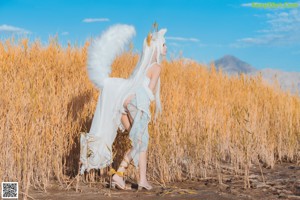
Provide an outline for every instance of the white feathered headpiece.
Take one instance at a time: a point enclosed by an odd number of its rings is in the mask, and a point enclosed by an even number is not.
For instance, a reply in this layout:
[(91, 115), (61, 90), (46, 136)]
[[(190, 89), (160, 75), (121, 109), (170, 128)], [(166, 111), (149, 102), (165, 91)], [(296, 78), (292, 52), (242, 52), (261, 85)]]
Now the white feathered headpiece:
[(149, 32), (148, 37), (147, 35), (146, 42), (148, 47), (153, 49), (156, 50), (157, 56), (156, 54), (157, 58), (156, 59), (159, 64), (161, 61), (161, 55), (164, 42), (165, 44), (165, 40), (164, 36), (167, 31), (167, 29), (160, 29), (158, 32), (158, 24), (156, 22), (153, 24), (153, 28), (156, 30), (153, 32)]

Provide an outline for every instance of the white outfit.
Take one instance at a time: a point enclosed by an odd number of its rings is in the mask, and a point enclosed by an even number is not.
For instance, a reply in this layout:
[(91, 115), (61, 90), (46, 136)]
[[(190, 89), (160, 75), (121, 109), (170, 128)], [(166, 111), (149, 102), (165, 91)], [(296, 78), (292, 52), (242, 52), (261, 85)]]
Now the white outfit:
[[(138, 154), (146, 149), (148, 144), (148, 124), (151, 118), (151, 114), (149, 108), (151, 101), (156, 100), (156, 113), (161, 109), (159, 96), (160, 78), (156, 86), (156, 92), (155, 97), (149, 87), (150, 80), (146, 75), (147, 70), (153, 65), (150, 63), (154, 54), (154, 50), (159, 50), (160, 42), (165, 42), (161, 38), (166, 31), (164, 28), (162, 32), (156, 32), (156, 39), (150, 47), (146, 46), (146, 42), (144, 39), (143, 53), (132, 75), (127, 79), (106, 77), (109, 73), (107, 62), (103, 61), (110, 46), (119, 45), (122, 47), (133, 34), (132, 27), (125, 25), (115, 25), (102, 34), (101, 38), (97, 38), (91, 45), (89, 50), (88, 69), (90, 78), (97, 88), (103, 90), (99, 96), (98, 101), (91, 127), (89, 133), (81, 134), (80, 143), (81, 147), (80, 158), (82, 165), (80, 171), (82, 175), (86, 169), (88, 171), (93, 168), (97, 169), (106, 167), (112, 163), (112, 145), (116, 136), (118, 128), (124, 130), (121, 120), (122, 113), (126, 113), (123, 104), (127, 97), (131, 94), (135, 94), (135, 97), (129, 102), (131, 114), (135, 116), (133, 125), (130, 132), (130, 138), (135, 151), (131, 152), (136, 168), (138, 165)], [(115, 54), (119, 51), (117, 47), (112, 53)], [(103, 44), (109, 45), (105, 48), (103, 46)], [(100, 75), (95, 75), (95, 73), (103, 73)], [(106, 43), (106, 40), (110, 41), (112, 43)], [(117, 44), (113, 43), (117, 40)], [(157, 55), (161, 55), (159, 51)], [(113, 61), (110, 56), (111, 62)]]

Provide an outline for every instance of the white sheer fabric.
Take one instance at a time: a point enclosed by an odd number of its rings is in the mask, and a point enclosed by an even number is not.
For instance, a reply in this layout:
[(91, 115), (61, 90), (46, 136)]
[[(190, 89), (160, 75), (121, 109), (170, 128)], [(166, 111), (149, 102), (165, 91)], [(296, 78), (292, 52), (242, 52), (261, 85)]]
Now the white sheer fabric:
[[(142, 85), (145, 80), (147, 70), (152, 64), (154, 62), (160, 63), (162, 59), (161, 57), (162, 47), (165, 42), (164, 35), (167, 30), (162, 28), (160, 31), (153, 33), (150, 46), (148, 46), (146, 38), (144, 39), (142, 56), (140, 58), (131, 76), (127, 79), (106, 77), (101, 74), (98, 75), (103, 79), (96, 81), (98, 82), (102, 91), (99, 97), (91, 127), (89, 133), (82, 134), (80, 139), (81, 147), (80, 160), (82, 164), (81, 169), (81, 174), (83, 174), (86, 169), (88, 171), (93, 168), (102, 168), (108, 166), (112, 161), (112, 144), (116, 136), (118, 128), (122, 128), (121, 119), (122, 113), (124, 113), (124, 108), (123, 106), (124, 102), (129, 95), (133, 93)], [(154, 98), (156, 103), (155, 120), (161, 111), (160, 92), (160, 77), (155, 90), (156, 92), (154, 96), (151, 90), (147, 87), (147, 93)], [(129, 28), (124, 26), (119, 28), (117, 32), (121, 33), (123, 28)], [(94, 54), (97, 52), (88, 52)]]

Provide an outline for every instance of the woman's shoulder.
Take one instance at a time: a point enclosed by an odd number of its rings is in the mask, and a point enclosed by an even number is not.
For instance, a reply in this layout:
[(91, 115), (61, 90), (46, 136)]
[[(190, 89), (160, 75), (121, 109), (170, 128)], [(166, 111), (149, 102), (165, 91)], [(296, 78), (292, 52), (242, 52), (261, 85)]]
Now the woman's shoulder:
[(157, 63), (154, 63), (151, 67), (153, 72), (157, 72), (156, 73), (161, 71), (161, 65)]
[(151, 64), (153, 65), (149, 68), (148, 73), (150, 76), (151, 78), (153, 74), (156, 74), (160, 72), (161, 68), (160, 64), (156, 63), (153, 63), (155, 64)]

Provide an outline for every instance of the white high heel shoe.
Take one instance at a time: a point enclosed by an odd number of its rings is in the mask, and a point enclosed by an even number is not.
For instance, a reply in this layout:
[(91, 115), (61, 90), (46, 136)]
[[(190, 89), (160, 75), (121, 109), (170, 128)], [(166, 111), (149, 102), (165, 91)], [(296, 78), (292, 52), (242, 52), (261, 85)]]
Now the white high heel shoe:
[[(118, 182), (115, 180), (114, 179), (114, 175), (112, 178), (112, 182), (111, 184), (112, 188), (115, 188), (123, 190), (131, 190), (131, 187), (128, 187), (124, 181), (124, 185), (120, 184), (120, 182)], [(123, 177), (123, 175), (119, 174), (121, 172), (116, 172), (117, 175), (121, 177)]]
[(139, 183), (138, 186), (138, 190), (142, 190), (143, 188), (149, 191), (150, 190), (154, 188), (150, 185), (144, 185)]
[[(118, 171), (114, 170), (116, 169), (111, 168), (109, 172), (109, 175), (113, 176), (112, 177), (112, 181), (111, 185), (113, 188), (117, 188), (123, 190), (131, 190), (131, 187), (127, 187), (125, 182), (124, 181), (124, 185), (121, 185), (119, 181), (118, 183), (115, 179), (114, 181), (114, 175), (118, 175), (118, 176), (123, 178), (124, 176), (124, 172)], [(129, 164), (129, 162), (124, 159), (124, 160), (126, 163), (126, 165), (125, 166), (121, 164), (120, 167), (124, 168), (126, 170)]]

